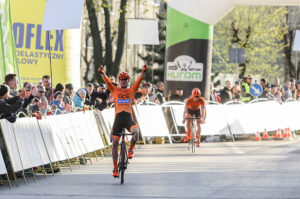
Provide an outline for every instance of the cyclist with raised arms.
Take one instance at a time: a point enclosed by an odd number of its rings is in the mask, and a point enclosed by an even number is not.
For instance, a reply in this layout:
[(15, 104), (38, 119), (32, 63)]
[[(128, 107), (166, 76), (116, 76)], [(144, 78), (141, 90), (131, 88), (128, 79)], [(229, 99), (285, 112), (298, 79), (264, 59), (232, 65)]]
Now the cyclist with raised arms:
[(100, 66), (98, 70), (100, 72), (103, 79), (111, 93), (113, 97), (115, 105), (115, 118), (112, 130), (112, 152), (114, 169), (113, 170), (113, 177), (119, 177), (118, 170), (118, 147), (120, 138), (123, 128), (126, 128), (130, 132), (134, 134), (131, 140), (131, 144), (128, 153), (128, 158), (131, 159), (133, 158), (133, 150), (135, 145), (138, 138), (139, 131), (137, 126), (133, 118), (132, 107), (133, 101), (137, 90), (142, 80), (143, 79), (148, 68), (145, 64), (143, 70), (134, 84), (131, 88), (128, 88), (129, 84), (130, 77), (128, 73), (124, 71), (118, 75), (120, 87), (114, 86), (105, 73), (103, 66)]
[(194, 88), (192, 91), (192, 96), (187, 99), (185, 105), (185, 109), (183, 117), (184, 117), (183, 122), (184, 124), (185, 120), (187, 120), (186, 125), (187, 128), (186, 137), (183, 142), (188, 142), (191, 138), (191, 131), (192, 133), (191, 124), (192, 120), (190, 119), (185, 119), (195, 116), (197, 120), (197, 130), (196, 134), (197, 142), (197, 147), (200, 147), (201, 131), (201, 129), (200, 124), (205, 123), (206, 116), (205, 99), (201, 96), (201, 92), (198, 88)]

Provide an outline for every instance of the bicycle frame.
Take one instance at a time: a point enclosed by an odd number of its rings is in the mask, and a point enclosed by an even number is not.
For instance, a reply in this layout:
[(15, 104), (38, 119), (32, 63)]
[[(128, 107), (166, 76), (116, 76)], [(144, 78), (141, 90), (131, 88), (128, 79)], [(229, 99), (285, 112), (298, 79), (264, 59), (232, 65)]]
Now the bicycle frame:
[(194, 153), (196, 149), (195, 143), (196, 139), (196, 129), (195, 129), (197, 125), (196, 126), (197, 119), (194, 115), (193, 117), (189, 117), (185, 119), (189, 120), (193, 120), (190, 123), (190, 129), (192, 130), (191, 135), (191, 139), (189, 141), (188, 146), (188, 150), (189, 150), (191, 146), (192, 152), (193, 153)]

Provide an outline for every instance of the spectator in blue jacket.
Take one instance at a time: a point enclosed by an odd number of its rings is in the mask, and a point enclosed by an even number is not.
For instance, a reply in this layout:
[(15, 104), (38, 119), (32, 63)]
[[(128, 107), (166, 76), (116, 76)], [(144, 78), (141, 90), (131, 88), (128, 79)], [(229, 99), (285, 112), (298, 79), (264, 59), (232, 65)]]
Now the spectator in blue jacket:
[(86, 93), (85, 89), (82, 88), (80, 89), (75, 93), (74, 98), (74, 104), (76, 108), (83, 108), (85, 99)]
[(56, 91), (54, 95), (53, 105), (57, 106), (56, 107), (56, 114), (60, 114), (66, 110), (63, 107), (63, 95), (61, 91)]

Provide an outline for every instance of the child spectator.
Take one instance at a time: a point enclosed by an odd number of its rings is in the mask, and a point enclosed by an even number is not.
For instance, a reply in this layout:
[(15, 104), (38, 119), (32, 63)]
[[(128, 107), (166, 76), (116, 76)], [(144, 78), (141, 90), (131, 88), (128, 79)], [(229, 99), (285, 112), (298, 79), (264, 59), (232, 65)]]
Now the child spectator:
[(66, 110), (63, 107), (63, 95), (61, 91), (56, 91), (54, 95), (53, 105), (57, 106), (56, 107), (56, 114), (58, 115), (64, 112)]
[(84, 104), (86, 93), (85, 89), (82, 88), (80, 89), (75, 93), (74, 98), (74, 104), (76, 108), (81, 108), (81, 110), (84, 106)]
[(50, 104), (52, 104), (52, 98), (53, 98), (55, 93), (59, 91), (63, 94), (65, 89), (65, 88), (64, 84), (60, 83), (58, 83), (53, 91), (53, 95), (50, 96), (49, 99)]
[(40, 102), (38, 103), (39, 111), (44, 115), (48, 114), (47, 113), (48, 107), (48, 102), (46, 97), (44, 96), (43, 95), (40, 99)]
[(240, 86), (239, 86), (235, 84), (231, 89), (232, 95), (232, 100), (236, 101), (240, 101), (241, 100), (240, 93)]
[(33, 98), (30, 106), (29, 107), (29, 111), (32, 113), (38, 112), (39, 110), (38, 104), (40, 103), (40, 99), (35, 97), (36, 98)]

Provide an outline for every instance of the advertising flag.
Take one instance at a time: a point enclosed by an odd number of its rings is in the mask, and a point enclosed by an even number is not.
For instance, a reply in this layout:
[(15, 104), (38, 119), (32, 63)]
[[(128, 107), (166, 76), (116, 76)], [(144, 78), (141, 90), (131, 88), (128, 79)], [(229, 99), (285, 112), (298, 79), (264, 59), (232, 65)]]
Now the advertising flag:
[(0, 70), (0, 81), (1, 85), (4, 81), (4, 78), (6, 74), (11, 73), (15, 73), (19, 79), (19, 88), (21, 84), (20, 77), (17, 60), (16, 55), (15, 42), (12, 27), (10, 8), (10, 1), (8, 0), (0, 0), (0, 27), (1, 25), (0, 32), (0, 65), (1, 63)]

